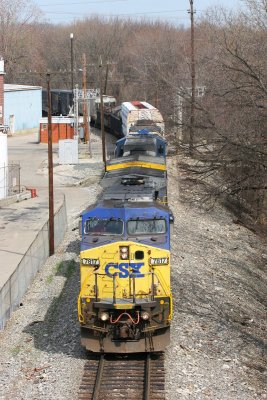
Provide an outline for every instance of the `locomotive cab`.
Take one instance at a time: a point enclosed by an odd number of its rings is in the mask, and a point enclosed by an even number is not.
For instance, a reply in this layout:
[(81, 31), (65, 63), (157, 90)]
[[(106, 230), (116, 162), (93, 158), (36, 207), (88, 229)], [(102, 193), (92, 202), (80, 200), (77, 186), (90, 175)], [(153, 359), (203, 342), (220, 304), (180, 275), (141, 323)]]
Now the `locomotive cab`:
[(78, 301), (79, 320), (81, 324), (82, 343), (88, 350), (96, 352), (100, 351), (122, 353), (153, 351), (163, 351), (169, 342), (169, 332), (172, 309), (172, 302), (170, 288), (170, 213), (168, 208), (152, 203), (133, 204), (129, 203), (118, 205), (102, 202), (102, 204), (83, 213), (82, 218), (81, 275), (81, 290)]

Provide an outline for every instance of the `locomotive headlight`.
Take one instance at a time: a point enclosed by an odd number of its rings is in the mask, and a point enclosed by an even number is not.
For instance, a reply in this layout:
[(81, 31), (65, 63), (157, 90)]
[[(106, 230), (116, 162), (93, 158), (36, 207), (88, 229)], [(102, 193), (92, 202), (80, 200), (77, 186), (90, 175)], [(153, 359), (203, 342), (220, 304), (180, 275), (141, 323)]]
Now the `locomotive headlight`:
[(150, 316), (150, 314), (148, 312), (144, 311), (142, 312), (141, 313), (141, 318), (144, 320), (148, 320)]
[(105, 312), (102, 312), (100, 315), (100, 319), (103, 321), (107, 321), (109, 318), (109, 314)]
[(129, 247), (127, 246), (120, 246), (120, 258), (124, 260), (130, 259), (129, 258)]

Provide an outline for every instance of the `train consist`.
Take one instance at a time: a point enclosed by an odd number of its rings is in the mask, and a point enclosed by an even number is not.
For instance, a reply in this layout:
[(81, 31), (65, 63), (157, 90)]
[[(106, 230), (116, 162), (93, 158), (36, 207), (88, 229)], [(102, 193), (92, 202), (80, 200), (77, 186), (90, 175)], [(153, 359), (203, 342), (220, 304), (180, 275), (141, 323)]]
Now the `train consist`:
[[(105, 175), (102, 180), (103, 191), (96, 203), (83, 212), (81, 219), (81, 249), (80, 256), (81, 286), (78, 302), (78, 315), (81, 326), (81, 340), (86, 349), (93, 352), (118, 353), (155, 352), (163, 351), (169, 342), (172, 313), (172, 300), (170, 282), (170, 235), (173, 218), (167, 203), (167, 184), (166, 155), (167, 143), (163, 136), (164, 130), (164, 123), (154, 107), (140, 102), (123, 103), (128, 110), (122, 117), (124, 137), (117, 142), (114, 158), (107, 162)], [(144, 113), (134, 112), (136, 107)]]

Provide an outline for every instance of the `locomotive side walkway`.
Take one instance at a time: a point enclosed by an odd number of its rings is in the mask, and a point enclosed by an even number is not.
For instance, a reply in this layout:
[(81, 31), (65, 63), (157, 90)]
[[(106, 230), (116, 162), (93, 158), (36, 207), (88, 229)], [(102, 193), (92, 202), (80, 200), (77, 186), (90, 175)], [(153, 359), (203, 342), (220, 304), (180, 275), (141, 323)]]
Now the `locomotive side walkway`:
[[(48, 201), (47, 144), (38, 143), (38, 138), (37, 134), (17, 135), (8, 138), (8, 154), (9, 160), (21, 164), (21, 184), (27, 188), (36, 188), (37, 197), (6, 205), (5, 202), (0, 203), (0, 292), (12, 275), (41, 230), (47, 231), (46, 225), (49, 216)], [(54, 177), (54, 213), (66, 202), (66, 211), (68, 223), (79, 216), (80, 212), (88, 205), (88, 193), (90, 189), (90, 182), (98, 181), (102, 173), (102, 165), (101, 144), (99, 136), (93, 134), (92, 143), (93, 157), (91, 161), (85, 158), (81, 159), (78, 164), (74, 166), (58, 165), (58, 145), (53, 145)], [(63, 237), (67, 226), (63, 216), (59, 222), (60, 226), (55, 228), (55, 243), (59, 243)], [(39, 248), (34, 250), (34, 253), (47, 252), (47, 244), (38, 243)], [(87, 177), (87, 186), (81, 188), (80, 183)], [(84, 153), (88, 145), (84, 145), (79, 149)], [(46, 246), (46, 251), (41, 247)], [(8, 297), (7, 292), (3, 296)], [(3, 297), (0, 296), (3, 304)]]

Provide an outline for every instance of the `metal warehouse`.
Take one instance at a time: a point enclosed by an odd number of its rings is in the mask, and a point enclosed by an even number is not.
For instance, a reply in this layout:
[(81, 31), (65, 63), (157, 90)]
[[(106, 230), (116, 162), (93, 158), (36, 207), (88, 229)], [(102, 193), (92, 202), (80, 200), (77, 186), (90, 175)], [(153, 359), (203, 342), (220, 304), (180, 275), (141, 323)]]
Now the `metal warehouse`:
[(39, 128), (39, 123), (42, 116), (42, 87), (10, 84), (4, 84), (4, 121), (5, 125), (9, 125), (10, 133), (26, 131)]

